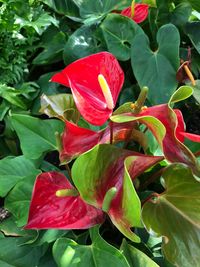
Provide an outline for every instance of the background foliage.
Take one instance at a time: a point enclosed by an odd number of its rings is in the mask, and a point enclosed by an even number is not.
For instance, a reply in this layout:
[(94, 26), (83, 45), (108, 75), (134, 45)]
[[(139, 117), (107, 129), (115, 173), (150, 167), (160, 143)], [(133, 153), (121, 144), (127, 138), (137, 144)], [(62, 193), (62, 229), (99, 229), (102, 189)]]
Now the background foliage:
[[(180, 57), (183, 61), (190, 60), (189, 65), (197, 81), (194, 91), (194, 96), (182, 104), (176, 104), (183, 112), (188, 126), (196, 133), (200, 133), (191, 123), (199, 112), (200, 92), (199, 86), (200, 56), (200, 2), (196, 0), (138, 1), (148, 3), (150, 6), (148, 18), (141, 24), (137, 24), (132, 20), (119, 14), (120, 10), (131, 5), (131, 0), (118, 1), (112, 0), (97, 1), (91, 0), (0, 0), (0, 150), (0, 194), (1, 206), (9, 211), (9, 217), (0, 223), (0, 265), (4, 267), (46, 267), (97, 266), (148, 267), (199, 266), (199, 214), (196, 218), (195, 209), (199, 203), (199, 185), (189, 170), (183, 165), (172, 165), (164, 175), (162, 184), (157, 180), (139, 191), (139, 195), (142, 201), (154, 191), (160, 193), (167, 188), (158, 205), (148, 203), (143, 210), (143, 220), (147, 228), (136, 228), (135, 232), (141, 238), (141, 243), (137, 244), (125, 239), (115, 227), (107, 220), (103, 227), (98, 227), (85, 231), (58, 230), (54, 229), (37, 231), (22, 229), (27, 221), (29, 206), (35, 177), (43, 171), (59, 170), (67, 176), (67, 172), (63, 166), (59, 166), (58, 145), (54, 132), (63, 133), (64, 122), (54, 119), (48, 119), (46, 115), (40, 113), (40, 99), (43, 94), (49, 96), (62, 93), (69, 93), (69, 89), (62, 87), (55, 83), (48, 83), (51, 76), (75, 60), (100, 51), (109, 51), (119, 60), (125, 74), (125, 83), (117, 104), (120, 105), (137, 99), (141, 86), (149, 86), (147, 105), (167, 103), (179, 85), (187, 82), (183, 76), (179, 83), (175, 77), (180, 64)], [(150, 141), (149, 152), (155, 156), (159, 149), (152, 134), (147, 133), (147, 137)], [(175, 177), (171, 179), (174, 168), (178, 168), (178, 175), (185, 179), (186, 172), (191, 179), (181, 186)], [(181, 198), (181, 204), (195, 197), (195, 207), (192, 203), (178, 207), (177, 198)], [(145, 184), (146, 178), (157, 170), (151, 169), (140, 177)], [(195, 152), (199, 151), (200, 145), (188, 142), (189, 148)], [(166, 233), (170, 235), (172, 245), (161, 242)], [(182, 256), (175, 254), (176, 246), (180, 245), (182, 239)], [(190, 243), (188, 236), (196, 237), (195, 243)], [(93, 129), (91, 125), (82, 121), (82, 126)], [(162, 161), (157, 168), (159, 169), (166, 165)], [(150, 235), (147, 231), (160, 234), (160, 236)], [(194, 256), (187, 254), (189, 249)], [(180, 208), (180, 214), (174, 211)], [(162, 221), (162, 227), (157, 224)], [(172, 190), (176, 185), (177, 191)]]

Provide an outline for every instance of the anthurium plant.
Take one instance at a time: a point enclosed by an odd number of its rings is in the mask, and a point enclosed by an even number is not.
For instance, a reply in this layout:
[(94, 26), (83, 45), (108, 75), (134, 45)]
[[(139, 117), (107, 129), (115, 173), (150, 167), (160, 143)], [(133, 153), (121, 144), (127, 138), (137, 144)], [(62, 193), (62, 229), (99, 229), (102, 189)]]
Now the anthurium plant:
[[(22, 72), (18, 82), (0, 84), (0, 94), (2, 101), (0, 107), (1, 125), (0, 195), (1, 199), (0, 218), (0, 266), (30, 267), (87, 267), (121, 266), (126, 267), (171, 267), (175, 266), (182, 267), (199, 266), (200, 258), (199, 248), (200, 244), (200, 131), (198, 120), (195, 121), (196, 130), (189, 126), (194, 117), (198, 118), (200, 108), (199, 87), (200, 54), (198, 29), (200, 28), (200, 4), (196, 1), (117, 1), (77, 1), (73, 0), (31, 1), (28, 6), (30, 12), (34, 10), (35, 18), (19, 11), (20, 0), (16, 6), (7, 0), (2, 6), (4, 16), (2, 25), (8, 25), (8, 16), (12, 17), (13, 21), (12, 27), (7, 27), (5, 31), (28, 36), (34, 36), (30, 42), (33, 47), (29, 61), (23, 64), (30, 67), (23, 76)], [(18, 11), (15, 16), (11, 11), (10, 6), (14, 6)], [(23, 24), (22, 28), (15, 27), (19, 20)], [(52, 23), (47, 24), (47, 18), (51, 18)], [(39, 19), (38, 14), (43, 14), (43, 19)]]

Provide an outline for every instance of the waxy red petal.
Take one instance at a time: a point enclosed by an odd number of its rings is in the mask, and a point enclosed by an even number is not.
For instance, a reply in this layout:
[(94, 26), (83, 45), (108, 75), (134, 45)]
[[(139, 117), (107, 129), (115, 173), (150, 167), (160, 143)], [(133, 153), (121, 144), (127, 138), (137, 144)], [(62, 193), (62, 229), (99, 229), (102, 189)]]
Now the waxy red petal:
[(177, 117), (178, 123), (176, 130), (176, 136), (179, 141), (184, 142), (184, 138), (186, 138), (194, 142), (200, 142), (200, 135), (198, 135), (190, 133), (185, 132), (185, 125), (183, 116), (180, 110), (176, 109), (172, 110), (175, 112)]
[(118, 62), (115, 57), (111, 54), (107, 52), (101, 52), (78, 60), (69, 65), (61, 72), (56, 74), (52, 77), (51, 81), (55, 82), (60, 83), (71, 88), (74, 99), (77, 107), (84, 119), (90, 123), (96, 125), (100, 125), (104, 124), (111, 115), (113, 111), (108, 108), (101, 88), (98, 81), (98, 75), (102, 74), (108, 83), (113, 100), (115, 106), (117, 99), (122, 87), (124, 80), (124, 75), (122, 70)]
[[(80, 156), (75, 162), (72, 169), (72, 178), (80, 193), (84, 200), (98, 208), (102, 208), (103, 206), (104, 199), (108, 190), (114, 187), (117, 189), (117, 193), (111, 202), (109, 208), (108, 213), (113, 222), (126, 236), (131, 237), (131, 232), (130, 227), (135, 226), (141, 226), (140, 215), (139, 217), (140, 209), (140, 202), (136, 193), (132, 187), (132, 183), (128, 188), (124, 186), (124, 182), (130, 179), (134, 179), (150, 167), (163, 159), (163, 157), (148, 156), (131, 151), (122, 149), (109, 145), (100, 145), (95, 147), (95, 148)], [(137, 204), (131, 199), (131, 205), (136, 205), (137, 215), (132, 214), (131, 210), (135, 210), (135, 207), (129, 208), (130, 203), (127, 200), (130, 192), (135, 196)], [(130, 176), (129, 179), (125, 170), (125, 165), (124, 161), (128, 158), (130, 159), (130, 164), (126, 167)], [(80, 176), (81, 172), (85, 173), (84, 178), (85, 183), (83, 183)]]
[(129, 140), (133, 137), (131, 135), (134, 123), (135, 122), (124, 123), (120, 124), (111, 122), (105, 129), (96, 132), (92, 130), (83, 128), (76, 125), (66, 120), (66, 126), (64, 132), (62, 136), (62, 144), (63, 148), (60, 154), (60, 158), (61, 162), (70, 162), (74, 158), (89, 150), (97, 144), (102, 144), (110, 142), (110, 127), (112, 127), (113, 134), (112, 143), (116, 143), (122, 141)]
[(135, 4), (134, 14), (133, 18), (131, 16), (131, 7), (125, 8), (127, 9), (122, 10), (121, 14), (130, 18), (132, 18), (136, 23), (140, 23), (144, 21), (147, 18), (148, 14), (148, 10), (149, 6), (146, 4)]
[(73, 187), (66, 178), (63, 174), (56, 172), (47, 172), (39, 175), (36, 180), (31, 201), (28, 222), (25, 228), (28, 229), (48, 229), (52, 228), (61, 229), (86, 229), (91, 227), (104, 221), (104, 216), (102, 211), (93, 207), (93, 206), (86, 204), (79, 196), (57, 197), (56, 192), (57, 190), (66, 189), (72, 189)]
[(139, 116), (144, 116), (149, 115), (153, 116), (162, 122), (166, 129), (166, 133), (164, 138), (163, 141), (163, 151), (166, 158), (167, 159), (171, 162), (181, 162), (186, 164), (190, 166), (194, 169), (196, 168), (196, 160), (194, 156), (190, 150), (182, 144), (183, 139), (182, 134), (182, 130), (184, 133), (184, 123), (183, 118), (181, 112), (177, 110), (173, 111), (168, 105), (169, 104), (161, 104), (163, 105), (159, 105), (151, 107), (150, 107), (140, 113)]

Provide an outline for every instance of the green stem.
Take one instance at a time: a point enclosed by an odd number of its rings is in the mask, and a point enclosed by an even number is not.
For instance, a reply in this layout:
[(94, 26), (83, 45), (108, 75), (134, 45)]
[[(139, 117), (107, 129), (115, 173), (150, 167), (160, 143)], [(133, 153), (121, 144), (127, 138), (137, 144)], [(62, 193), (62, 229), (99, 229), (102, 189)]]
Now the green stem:
[(117, 188), (115, 187), (113, 187), (109, 189), (106, 193), (103, 201), (102, 208), (102, 209), (104, 212), (108, 212), (110, 208), (111, 203), (113, 199), (116, 195), (117, 191)]
[(140, 112), (141, 110), (144, 105), (148, 92), (148, 87), (143, 87), (141, 90), (141, 91), (136, 102), (134, 103), (135, 105), (133, 112), (135, 114), (141, 113)]

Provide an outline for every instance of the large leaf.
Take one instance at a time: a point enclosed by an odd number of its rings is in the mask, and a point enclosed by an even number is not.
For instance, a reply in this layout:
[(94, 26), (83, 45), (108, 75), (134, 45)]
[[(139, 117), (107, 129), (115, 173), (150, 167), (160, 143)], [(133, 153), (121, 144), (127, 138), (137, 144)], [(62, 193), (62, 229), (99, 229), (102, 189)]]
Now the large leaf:
[(40, 171), (36, 169), (32, 161), (31, 161), (27, 159), (23, 156), (20, 156), (16, 157), (8, 157), (1, 160), (0, 161), (0, 196), (3, 197), (5, 196), (16, 183), (25, 178), (28, 178), (32, 176), (36, 176)]
[(51, 32), (47, 32), (46, 35), (48, 34), (51, 35), (51, 41), (47, 40), (43, 41), (43, 51), (36, 56), (33, 61), (33, 64), (39, 65), (42, 64), (49, 64), (61, 61), (62, 59), (62, 54), (66, 40), (66, 37), (64, 33), (60, 31), (61, 32), (56, 32), (56, 33), (52, 35)]
[[(79, 12), (78, 5), (76, 4), (78, 1), (70, 0), (61, 1), (59, 0), (42, 0), (42, 2), (49, 6), (51, 8), (58, 13), (62, 15), (64, 15), (71, 18), (72, 19), (77, 20), (75, 21), (80, 21), (79, 14)], [(80, 0), (79, 1), (80, 2)]]
[(20, 246), (24, 239), (22, 238), (15, 238), (11, 237), (3, 238), (0, 237), (0, 266), (5, 267), (26, 267), (28, 266), (33, 267), (37, 266), (40, 259), (44, 253), (46, 248), (42, 247), (38, 247)]
[(131, 232), (130, 227), (136, 226), (141, 228), (140, 213), (140, 201), (132, 183), (131, 178), (133, 179), (147, 169), (162, 159), (162, 157), (153, 157), (147, 156), (130, 151), (121, 149), (111, 145), (107, 145), (98, 145), (86, 153), (78, 157), (72, 168), (72, 178), (82, 198), (88, 203), (98, 208), (103, 208), (104, 201), (107, 193), (111, 188), (115, 187), (117, 191), (108, 208), (107, 212), (115, 226), (127, 237), (137, 242), (140, 240)]
[(102, 18), (108, 13), (113, 10), (116, 5), (116, 1), (114, 0), (109, 0), (105, 1), (99, 0), (94, 1), (92, 0), (84, 0), (81, 5), (80, 8), (80, 14), (84, 19), (88, 19), (87, 22), (93, 22)]
[[(175, 90), (177, 86), (176, 75), (177, 70), (179, 65), (179, 51), (180, 39), (178, 30), (171, 23), (160, 28), (157, 34), (158, 49), (155, 52), (151, 50), (148, 37), (144, 34), (136, 35), (131, 50), (131, 61), (134, 74), (141, 88), (145, 86), (149, 87), (148, 99), (154, 104), (164, 103), (168, 101), (171, 95)], [(170, 38), (171, 42), (168, 42)]]
[(163, 181), (166, 191), (160, 195), (154, 196), (144, 205), (142, 213), (143, 220), (148, 230), (164, 237), (163, 252), (168, 260), (177, 266), (186, 267), (198, 266), (200, 261), (199, 246), (200, 248), (200, 215), (199, 211), (200, 199), (200, 184), (195, 180), (189, 167), (182, 164), (172, 164), (163, 174)]
[(139, 250), (127, 243), (128, 242), (124, 239), (120, 248), (121, 251), (128, 261), (131, 267), (145, 267), (143, 266), (150, 267), (158, 267), (158, 265), (145, 254), (141, 251)]
[(133, 42), (135, 42), (135, 36), (140, 33), (140, 34), (143, 32), (141, 28), (133, 21), (129, 18), (118, 14), (109, 14), (100, 26), (104, 36), (109, 53), (110, 52), (116, 56), (119, 60), (123, 60), (124, 61), (130, 59), (131, 51), (130, 47)]
[(66, 65), (80, 58), (102, 51), (107, 49), (103, 48), (105, 47), (103, 39), (104, 38), (100, 36), (97, 31), (97, 27), (96, 25), (86, 26), (84, 25), (75, 31), (69, 38), (64, 48), (63, 58)]
[(59, 267), (86, 267), (84, 266), (91, 267), (103, 267), (107, 266), (124, 267), (130, 267), (127, 261), (120, 251), (106, 242), (99, 234), (97, 229), (91, 229), (90, 233), (92, 244), (87, 246), (78, 244), (74, 241), (70, 239), (64, 238), (58, 239), (55, 243), (53, 247), (53, 254), (56, 261)]
[(43, 120), (26, 115), (18, 114), (13, 114), (11, 117), (12, 124), (20, 140), (22, 150), (24, 155), (29, 158), (35, 159), (40, 157), (44, 153), (49, 151), (58, 150), (56, 143), (55, 132), (62, 133), (64, 125), (61, 121), (55, 120)]

